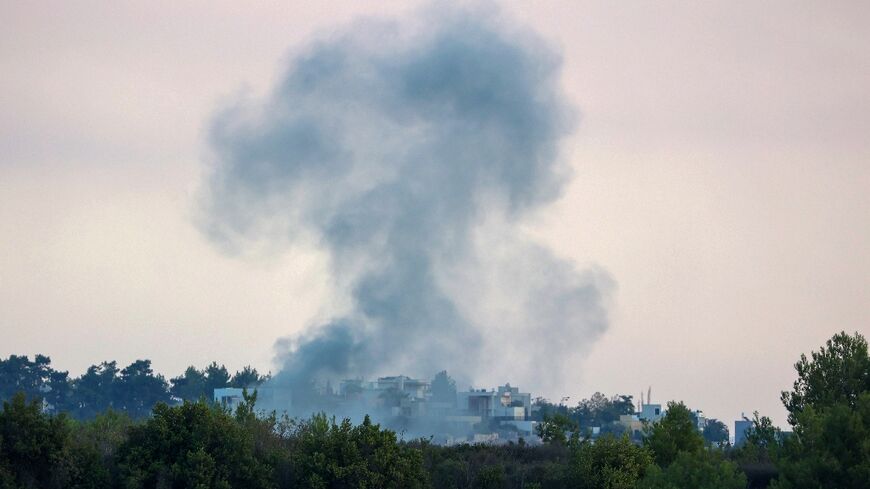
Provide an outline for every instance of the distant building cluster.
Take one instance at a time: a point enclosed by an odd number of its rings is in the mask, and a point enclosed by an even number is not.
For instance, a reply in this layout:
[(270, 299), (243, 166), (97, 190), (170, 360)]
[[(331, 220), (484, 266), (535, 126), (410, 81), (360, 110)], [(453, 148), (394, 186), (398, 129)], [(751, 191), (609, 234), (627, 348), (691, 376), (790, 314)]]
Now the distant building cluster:
[[(400, 375), (381, 377), (373, 381), (358, 379), (348, 379), (341, 382), (335, 390), (330, 385), (319, 391), (321, 405), (315, 406), (311, 411), (322, 411), (355, 419), (367, 414), (408, 437), (424, 436), (436, 443), (448, 445), (462, 443), (502, 443), (523, 441), (533, 444), (540, 441), (535, 430), (541, 416), (531, 394), (509, 384), (487, 389), (450, 390), (447, 394), (435, 390), (431, 381)], [(663, 405), (642, 401), (634, 407), (634, 413), (620, 415), (617, 424), (634, 439), (640, 440), (647, 424), (658, 422), (666, 414)], [(293, 413), (290, 389), (267, 385), (257, 388), (257, 406)], [(239, 388), (220, 388), (214, 390), (214, 402), (234, 411), (243, 401), (243, 390)], [(693, 411), (698, 431), (703, 432), (708, 422), (702, 411)], [(743, 439), (745, 428), (739, 421), (734, 432), (739, 444)], [(593, 426), (585, 430), (584, 435), (597, 437), (603, 427)]]
[[(433, 395), (430, 381), (399, 375), (378, 378), (374, 381), (351, 379), (342, 381), (335, 392), (325, 392), (330, 402), (330, 411), (342, 415), (357, 413), (373, 414), (377, 419), (401, 419), (403, 431), (412, 436), (418, 433), (434, 434), (433, 442), (444, 444), (517, 441), (521, 438), (534, 444), (536, 422), (532, 420), (532, 395), (508, 384), (490, 389), (474, 389), (456, 391), (446, 398)], [(279, 387), (264, 386), (257, 389), (258, 405), (265, 399), (265, 405), (280, 408), (283, 404), (289, 412), (293, 397)], [(243, 390), (238, 388), (214, 389), (214, 402), (235, 410), (243, 401)], [(283, 398), (284, 402), (274, 402)]]

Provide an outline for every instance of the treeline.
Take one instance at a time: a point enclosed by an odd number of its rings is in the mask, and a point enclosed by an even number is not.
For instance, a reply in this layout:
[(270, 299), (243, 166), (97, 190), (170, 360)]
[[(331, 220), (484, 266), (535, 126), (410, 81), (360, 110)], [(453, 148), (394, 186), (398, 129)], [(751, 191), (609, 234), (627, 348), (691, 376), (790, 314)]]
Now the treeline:
[(124, 413), (109, 410), (88, 421), (75, 421), (63, 415), (53, 416), (44, 413), (38, 401), (27, 403), (21, 393), (4, 404), (0, 417), (0, 488), (315, 488), (658, 488), (663, 487), (746, 488), (747, 478), (727, 452), (707, 450), (685, 407), (676, 403), (640, 446), (626, 437), (602, 436), (593, 443), (581, 440), (576, 432), (567, 437), (548, 437), (542, 447), (523, 444), (436, 446), (423, 439), (403, 444), (394, 433), (366, 420), (357, 425), (320, 415), (302, 421), (274, 415), (255, 415), (253, 395), (234, 414), (202, 401), (185, 403), (179, 406), (156, 405), (151, 417), (137, 422)]
[(796, 364), (798, 377), (792, 390), (781, 394), (794, 434), (784, 437), (766, 417), (756, 415), (743, 447), (712, 447), (702, 439), (691, 411), (681, 403), (671, 402), (662, 420), (646, 427), (641, 443), (633, 443), (627, 435), (606, 434), (594, 440), (584, 437), (579, 427), (549, 414), (540, 425), (544, 445), (532, 446), (525, 444), (436, 446), (425, 440), (401, 442), (394, 433), (366, 420), (358, 424), (318, 415), (304, 421), (255, 411), (255, 392), (233, 413), (199, 400), (174, 406), (158, 404), (149, 417), (135, 421), (128, 414), (110, 410), (84, 422), (43, 412), (41, 402), (27, 402), (23, 393), (4, 403), (0, 418), (0, 488), (327, 488), (427, 488), (510, 489), (549, 488), (732, 489), (751, 487), (865, 489), (870, 479), (870, 358), (866, 341), (861, 335), (839, 334)]
[[(539, 427), (555, 433), (577, 432), (589, 437), (597, 427), (600, 434), (610, 434), (618, 436), (626, 434), (634, 441), (642, 441), (642, 433), (628, 432), (624, 424), (620, 423), (620, 416), (634, 414), (635, 410), (633, 397), (628, 395), (617, 395), (609, 397), (597, 391), (589, 399), (582, 399), (574, 408), (563, 403), (555, 404), (539, 397), (534, 401), (536, 408), (533, 414), (533, 420), (546, 422)], [(729, 442), (729, 430), (725, 424), (714, 418), (706, 418), (701, 433), (706, 444), (722, 446)], [(699, 421), (694, 411), (690, 411), (690, 416), (697, 427)]]
[(81, 376), (72, 379), (66, 371), (54, 370), (51, 366), (51, 359), (44, 355), (36, 355), (32, 361), (28, 356), (12, 355), (4, 360), (0, 358), (0, 399), (10, 399), (17, 393), (22, 392), (27, 399), (40, 399), (44, 401), (44, 410), (57, 413), (63, 412), (77, 419), (90, 419), (109, 409), (123, 412), (136, 419), (148, 416), (157, 403), (171, 404), (186, 400), (195, 401), (201, 398), (211, 399), (214, 388), (228, 387), (255, 388), (269, 378), (259, 374), (256, 369), (247, 366), (231, 375), (225, 367), (214, 362), (201, 370), (191, 366), (181, 375), (167, 381), (162, 375), (154, 373), (150, 360), (137, 360), (122, 369), (113, 361), (90, 366)]

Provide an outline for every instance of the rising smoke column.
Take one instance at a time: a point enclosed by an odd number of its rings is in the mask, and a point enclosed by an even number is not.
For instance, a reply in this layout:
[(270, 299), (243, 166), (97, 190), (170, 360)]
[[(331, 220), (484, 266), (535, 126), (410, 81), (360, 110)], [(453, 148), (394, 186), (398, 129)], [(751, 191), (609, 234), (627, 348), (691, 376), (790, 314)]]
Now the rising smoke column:
[(594, 269), (583, 272), (522, 236), (522, 219), (557, 198), (569, 172), (558, 154), (558, 143), (572, 128), (575, 114), (558, 89), (559, 58), (533, 35), (498, 22), (493, 12), (475, 11), (427, 12), (403, 25), (386, 22), (360, 22), (331, 37), (313, 42), (291, 60), (285, 74), (264, 101), (242, 100), (215, 116), (210, 130), (214, 160), (207, 186), (207, 234), (224, 244), (243, 247), (248, 240), (265, 238), (279, 243), (312, 242), (329, 254), (334, 283), (349, 299), (350, 309), (325, 324), (309, 325), (303, 333), (278, 342), (283, 367), (273, 381), (291, 386), (316, 378), (401, 373), (427, 376), (445, 367), (464, 381), (557, 382), (565, 360), (586, 350), (607, 327), (605, 301), (612, 284), (606, 272)]

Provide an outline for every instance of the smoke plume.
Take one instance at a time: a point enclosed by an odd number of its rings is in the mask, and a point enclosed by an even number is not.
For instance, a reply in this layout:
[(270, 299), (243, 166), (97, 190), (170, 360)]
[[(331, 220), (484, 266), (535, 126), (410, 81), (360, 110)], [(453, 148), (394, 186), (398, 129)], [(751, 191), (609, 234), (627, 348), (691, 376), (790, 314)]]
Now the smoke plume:
[(366, 21), (311, 43), (293, 57), (282, 78), (264, 100), (241, 100), (214, 117), (210, 134), (214, 160), (207, 186), (207, 233), (222, 244), (240, 247), (257, 238), (283, 244), (312, 243), (329, 254), (334, 285), (348, 298), (348, 307), (325, 324), (306, 325), (303, 333), (278, 341), (283, 366), (273, 382), (294, 386), (309, 380), (390, 373), (428, 376), (446, 367), (463, 382), (531, 382), (530, 387), (561, 385), (565, 361), (586, 351), (607, 327), (606, 300), (613, 282), (599, 269), (581, 271), (525, 237), (520, 225), (531, 214), (556, 199), (570, 174), (558, 150), (559, 141), (571, 131), (577, 115), (558, 89), (560, 58), (535, 36), (501, 20), (495, 12), (479, 11), (426, 12), (419, 18), (401, 23)]

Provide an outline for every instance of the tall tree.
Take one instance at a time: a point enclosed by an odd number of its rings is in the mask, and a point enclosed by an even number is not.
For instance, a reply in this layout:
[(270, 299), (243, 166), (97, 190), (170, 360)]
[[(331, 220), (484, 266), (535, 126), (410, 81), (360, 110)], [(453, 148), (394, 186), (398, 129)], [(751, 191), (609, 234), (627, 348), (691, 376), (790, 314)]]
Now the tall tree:
[(71, 397), (73, 407), (72, 415), (80, 419), (90, 419), (109, 408), (122, 409), (121, 405), (116, 403), (115, 396), (119, 386), (119, 370), (115, 361), (107, 362), (103, 361), (100, 365), (91, 365), (86, 372), (72, 382), (73, 390)]
[(205, 377), (205, 394), (208, 399), (213, 399), (213, 390), (220, 388), (225, 388), (230, 386), (230, 374), (224, 365), (218, 365), (217, 362), (213, 362), (204, 369)]
[(43, 396), (45, 400), (51, 407), (54, 412), (68, 412), (74, 409), (72, 386), (69, 377), (68, 372), (51, 371), (48, 380)]
[(206, 378), (205, 373), (198, 370), (194, 366), (189, 366), (181, 376), (170, 379), (171, 388), (170, 390), (171, 394), (183, 400), (192, 401), (196, 401), (203, 397), (207, 399), (212, 399), (212, 394), (206, 392)]
[(42, 397), (53, 371), (50, 366), (51, 361), (48, 356), (37, 354), (32, 362), (28, 356), (11, 355), (7, 360), (0, 360), (0, 399), (11, 399), (17, 392), (22, 392), (29, 398)]
[(782, 401), (789, 413), (789, 423), (793, 425), (798, 424), (798, 416), (808, 405), (817, 410), (842, 403), (854, 409), (861, 394), (870, 391), (870, 359), (867, 340), (860, 334), (850, 335), (844, 332), (840, 332), (827, 341), (825, 346), (821, 347), (818, 352), (813, 351), (809, 360), (804, 353), (795, 365), (798, 377), (793, 386), (793, 390), (783, 392), (781, 396)]
[(717, 444), (722, 445), (728, 443), (729, 439), (729, 431), (727, 426), (722, 422), (713, 418), (709, 418), (706, 423), (703, 430), (702, 435), (708, 444)]
[(776, 487), (789, 488), (814, 487), (865, 488), (870, 480), (870, 380), (870, 358), (866, 339), (857, 332), (854, 336), (841, 332), (833, 337), (817, 352), (812, 352), (810, 360), (804, 354), (795, 366), (798, 374), (793, 391), (783, 393), (782, 400), (789, 413), (789, 421), (795, 433), (786, 440), (779, 462), (780, 478)]
[(148, 416), (155, 405), (160, 402), (169, 402), (169, 397), (166, 382), (162, 375), (154, 375), (150, 360), (137, 360), (121, 371), (119, 387), (118, 391), (119, 395), (117, 400), (120, 404), (121, 409), (125, 410), (131, 417), (138, 418)]
[(678, 454), (682, 452), (695, 452), (704, 448), (704, 440), (697, 430), (692, 413), (684, 404), (671, 401), (664, 417), (659, 421), (649, 426), (643, 444), (652, 450), (656, 463), (664, 468), (675, 460)]
[(260, 385), (267, 380), (267, 376), (260, 375), (256, 369), (250, 366), (246, 366), (241, 370), (236, 372), (230, 381), (230, 386), (238, 388), (252, 388)]

